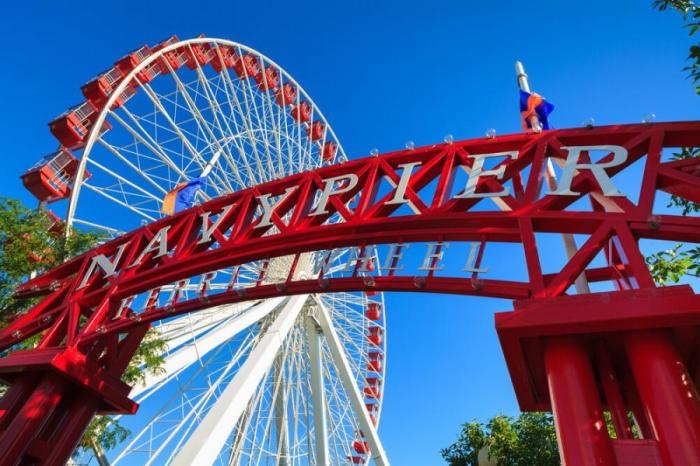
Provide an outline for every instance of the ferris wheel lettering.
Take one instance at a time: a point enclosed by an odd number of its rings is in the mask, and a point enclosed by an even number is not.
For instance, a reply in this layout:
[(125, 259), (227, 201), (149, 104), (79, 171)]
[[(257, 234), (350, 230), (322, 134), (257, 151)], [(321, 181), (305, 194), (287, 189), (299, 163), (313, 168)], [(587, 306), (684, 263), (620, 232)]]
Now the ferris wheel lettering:
[(231, 210), (234, 206), (234, 204), (229, 204), (223, 208), (222, 212), (214, 222), (209, 226), (209, 219), (211, 212), (207, 211), (203, 212), (200, 217), (202, 225), (202, 234), (200, 239), (197, 244), (202, 244), (210, 242), (212, 234), (218, 229), (222, 221), (227, 217)]
[[(615, 145), (567, 146), (561, 148), (567, 151), (567, 157), (562, 163), (562, 176), (556, 188), (546, 195), (573, 196), (580, 194), (571, 190), (573, 179), (579, 173), (589, 171), (605, 196), (618, 196), (622, 195), (615, 186), (606, 170), (623, 164), (628, 159), (628, 152), (624, 147)], [(482, 178), (489, 177), (498, 180), (504, 178), (505, 166), (500, 164), (494, 169), (484, 169), (485, 161), (494, 158), (517, 159), (518, 151), (468, 155), (472, 162), (471, 167), (460, 165), (468, 174), (465, 189), (453, 199), (502, 197), (509, 195), (510, 190), (505, 185), (500, 191), (476, 192)], [(306, 218), (329, 214), (329, 206), (339, 201), (342, 195), (364, 189), (377, 189), (371, 186), (358, 187), (360, 179), (356, 173), (347, 173), (322, 179), (323, 186), (317, 190), (318, 200)], [(300, 185), (287, 186), (283, 193), (273, 200), (273, 193), (264, 193), (253, 196), (258, 205), (252, 206), (243, 205), (240, 218), (249, 218), (260, 208), (261, 213), (251, 228), (269, 228), (280, 222), (282, 226), (287, 226), (281, 219), (285, 215), (277, 212), (289, 197), (300, 190)], [(217, 233), (224, 235), (224, 220), (232, 215), (234, 207), (242, 204), (230, 203), (215, 212), (206, 210), (199, 215), (201, 225), (199, 237), (196, 241), (197, 245), (215, 244), (214, 237)], [(119, 274), (120, 263), (127, 247), (131, 243), (132, 238), (121, 244), (110, 259), (104, 253), (93, 256), (77, 290), (87, 286), (92, 276), (101, 271), (106, 279)], [(168, 245), (170, 223), (156, 231), (142, 250), (128, 255), (135, 258), (126, 269), (138, 267), (145, 259), (154, 260), (172, 253), (173, 247)], [(393, 196), (382, 204), (389, 205), (410, 203), (409, 197), (411, 178), (420, 172), (421, 161), (398, 164), (401, 174), (394, 184)], [(440, 270), (440, 263), (448, 247), (448, 243), (431, 243), (419, 270), (432, 272)], [(389, 266), (385, 270), (396, 270), (403, 254), (400, 246), (396, 246), (385, 259)], [(356, 260), (360, 265), (360, 272), (368, 271), (372, 247), (359, 253)], [(477, 254), (481, 254), (479, 247), (475, 246), (471, 249), (469, 262), (463, 270), (469, 272), (483, 272), (487, 270), (472, 266)], [(597, 163), (589, 163), (590, 152), (601, 151), (610, 154)], [(219, 215), (214, 222), (210, 221), (211, 215)], [(236, 230), (232, 230), (227, 240), (231, 240)], [(295, 205), (299, 209), (303, 209), (303, 205)]]
[(167, 225), (159, 230), (153, 237), (141, 252), (137, 259), (134, 260), (128, 268), (132, 268), (140, 265), (145, 257), (152, 252), (157, 252), (152, 258), (156, 259), (166, 255), (169, 251), (167, 243), (167, 233), (171, 226)]
[(89, 267), (77, 289), (79, 290), (87, 286), (88, 282), (98, 266), (102, 270), (106, 278), (116, 275), (119, 262), (125, 249), (130, 243), (125, 243), (120, 245), (116, 252), (113, 260), (111, 261), (103, 254), (99, 254), (93, 257)]
[[(576, 172), (582, 170), (589, 170), (596, 180), (601, 188), (605, 196), (625, 196), (614, 185), (605, 170), (607, 168), (611, 168), (622, 164), (628, 159), (628, 151), (624, 147), (615, 145), (601, 145), (597, 146), (578, 146), (562, 147), (562, 149), (567, 151), (568, 155), (565, 161), (561, 179), (556, 189), (548, 194), (554, 195), (564, 195), (575, 196), (581, 193), (571, 191), (571, 185)], [(612, 160), (606, 162), (590, 163), (580, 163), (579, 160), (583, 152), (589, 153), (595, 151), (603, 151), (604, 153), (613, 155)]]
[(293, 186), (287, 188), (285, 192), (276, 202), (272, 203), (270, 201), (271, 193), (255, 196), (263, 210), (263, 214), (255, 228), (268, 227), (274, 226), (271, 220), (275, 210), (289, 195), (293, 191), (298, 188)]
[(328, 213), (327, 206), (330, 197), (346, 193), (354, 189), (358, 183), (359, 179), (357, 175), (353, 173), (349, 173), (344, 175), (323, 179), (324, 187), (321, 193), (319, 200), (315, 209), (307, 215), (312, 216), (316, 216), (326, 214)]
[(409, 202), (409, 201), (405, 196), (409, 181), (413, 171), (413, 169), (421, 165), (421, 162), (412, 162), (398, 165), (398, 168), (402, 169), (402, 173), (399, 181), (396, 187), (394, 195), (392, 199), (386, 202), (387, 205), (402, 204)]
[[(277, 283), (278, 291), (283, 289), (282, 283), (291, 283), (294, 275), (294, 267), (290, 266), (287, 270), (276, 270), (276, 276), (270, 276), (270, 264), (274, 263), (279, 264), (278, 259), (259, 260), (256, 264), (245, 264), (249, 269), (252, 265), (256, 276), (248, 281), (240, 281), (240, 272), (242, 265), (233, 266), (225, 270), (210, 271), (200, 275), (186, 278), (133, 295), (122, 298), (112, 321), (124, 320), (128, 312), (132, 311), (141, 316), (170, 309), (186, 300), (206, 301), (223, 293), (233, 293), (243, 300), (256, 288), (268, 286), (272, 283)], [(374, 264), (375, 260), (380, 262), (377, 270), (391, 274), (405, 269), (402, 259), (406, 250), (410, 248), (410, 243), (395, 243), (382, 246), (386, 248), (384, 260), (380, 261), (379, 245), (369, 245), (350, 248), (348, 259), (336, 267), (330, 267), (330, 263), (341, 254), (343, 250), (329, 250), (322, 254), (313, 278), (304, 276), (296, 279), (301, 281), (316, 280), (323, 280), (332, 274), (344, 276), (354, 276), (359, 273), (366, 279), (365, 283), (372, 283), (371, 277), (376, 270)], [(445, 266), (442, 262), (447, 258), (451, 243), (443, 242), (425, 243), (426, 250), (421, 260), (413, 269), (424, 274), (415, 275), (415, 277), (430, 277), (436, 272), (445, 271)], [(480, 274), (487, 273), (490, 269), (480, 266), (486, 242), (466, 242), (468, 249), (466, 262), (461, 270), (475, 278)], [(213, 279), (221, 272), (231, 275), (227, 283), (212, 286)], [(300, 254), (296, 254), (295, 261), (299, 260)], [(194, 296), (186, 294), (193, 291)]]
[(498, 168), (491, 170), (484, 170), (484, 164), (486, 159), (500, 157), (508, 157), (511, 159), (516, 159), (518, 155), (518, 150), (498, 153), (469, 155), (469, 158), (474, 159), (470, 170), (465, 164), (460, 167), (465, 170), (469, 176), (467, 180), (466, 186), (463, 192), (455, 196), (455, 198), (478, 198), (501, 197), (509, 195), (510, 190), (509, 187), (504, 187), (502, 191), (496, 192), (476, 193), (476, 189), (481, 176), (493, 176), (498, 180), (502, 179), (505, 172), (505, 165), (499, 165)]

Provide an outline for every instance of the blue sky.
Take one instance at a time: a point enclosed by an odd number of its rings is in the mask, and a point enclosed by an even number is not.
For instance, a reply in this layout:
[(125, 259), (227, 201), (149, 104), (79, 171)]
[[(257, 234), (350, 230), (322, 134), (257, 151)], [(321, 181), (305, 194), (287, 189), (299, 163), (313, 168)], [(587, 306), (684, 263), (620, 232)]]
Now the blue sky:
[[(420, 145), (441, 141), (447, 132), (459, 139), (482, 136), (489, 127), (502, 134), (520, 131), (513, 61), (524, 60), (533, 88), (557, 105), (552, 124), (558, 127), (578, 126), (591, 116), (597, 124), (638, 122), (651, 111), (659, 121), (699, 119), (698, 99), (682, 71), (690, 42), (677, 14), (653, 12), (650, 1), (412, 2), (226, 2), (172, 2), (14, 2), (4, 5), (0, 25), (4, 62), (0, 83), (4, 103), (0, 123), (3, 146), (2, 193), (35, 203), (20, 185), (19, 174), (56, 145), (45, 124), (81, 98), (79, 86), (131, 49), (176, 33), (183, 39), (200, 34), (231, 39), (257, 49), (286, 68), (313, 97), (334, 128), (350, 157), (366, 156), (373, 147), (385, 151), (402, 148), (408, 139)], [(516, 414), (517, 406), (493, 326), (493, 311), (508, 310), (511, 305), (505, 301), (448, 296), (387, 295), (389, 312), (387, 384), (381, 434), (394, 465), (442, 465), (438, 450), (452, 442), (461, 423), (473, 419), (485, 420), (498, 412)]]

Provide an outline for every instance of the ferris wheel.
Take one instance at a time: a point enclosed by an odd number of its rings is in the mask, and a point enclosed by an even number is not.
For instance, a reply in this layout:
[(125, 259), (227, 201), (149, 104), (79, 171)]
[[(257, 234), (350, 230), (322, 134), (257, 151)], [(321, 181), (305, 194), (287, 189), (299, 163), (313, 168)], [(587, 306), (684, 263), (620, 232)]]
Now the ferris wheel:
[[(220, 306), (159, 322), (153, 331), (167, 343), (162, 373), (146, 375), (146, 382), (135, 387), (130, 394), (141, 406), (137, 415), (118, 419), (132, 433), (112, 451), (95, 450), (95, 458), (80, 458), (93, 464), (126, 464), (332, 465), (386, 463), (376, 438), (368, 438), (380, 421), (384, 389), (386, 346), (384, 301), (381, 292), (287, 296)], [(91, 228), (112, 237), (163, 217), (165, 195), (184, 183), (203, 180), (193, 199), (195, 204), (272, 180), (348, 159), (333, 130), (306, 92), (275, 62), (246, 46), (226, 40), (202, 37), (183, 41), (174, 36), (152, 47), (144, 46), (128, 54), (81, 88), (86, 100), (51, 122), (49, 127), (61, 145), (21, 177), (25, 185), (42, 203), (52, 203), (53, 211), (65, 207), (65, 219), (49, 211), (63, 228)], [(241, 265), (217, 276), (208, 286), (223, 289), (234, 282), (242, 289), (257, 284), (263, 268), (269, 281), (289, 268), (290, 256)], [(325, 274), (339, 276), (361, 255), (354, 249), (337, 249), (327, 253), (308, 253), (297, 259), (296, 274), (315, 277), (322, 266)], [(184, 291), (196, 295), (197, 283), (191, 283)]]

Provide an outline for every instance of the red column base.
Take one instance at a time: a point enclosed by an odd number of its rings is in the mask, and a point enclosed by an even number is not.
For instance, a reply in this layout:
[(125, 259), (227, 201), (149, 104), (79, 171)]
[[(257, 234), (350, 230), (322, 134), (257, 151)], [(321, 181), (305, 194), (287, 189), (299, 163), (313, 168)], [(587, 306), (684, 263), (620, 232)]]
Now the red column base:
[(0, 404), (0, 466), (11, 466), (27, 464), (63, 465), (74, 449), (91, 419), (97, 413), (134, 413), (139, 406), (127, 397), (130, 387), (98, 367), (91, 367), (85, 356), (70, 348), (53, 348), (44, 350), (18, 351), (0, 360), (0, 377), (10, 385)]
[[(614, 412), (616, 428), (623, 429), (625, 440), (612, 441), (614, 457), (612, 465), (665, 466), (700, 465), (700, 403), (692, 374), (700, 374), (700, 297), (688, 286), (672, 287), (599, 293), (516, 302), (515, 311), (496, 314), (496, 326), (520, 407), (524, 411), (554, 411), (564, 464), (586, 464), (601, 451), (601, 441), (589, 425), (597, 421), (596, 406)], [(624, 413), (633, 413), (644, 439), (629, 439)], [(594, 358), (593, 347), (602, 341), (607, 352), (602, 359), (599, 346)], [(567, 454), (579, 450), (585, 444), (584, 452)]]

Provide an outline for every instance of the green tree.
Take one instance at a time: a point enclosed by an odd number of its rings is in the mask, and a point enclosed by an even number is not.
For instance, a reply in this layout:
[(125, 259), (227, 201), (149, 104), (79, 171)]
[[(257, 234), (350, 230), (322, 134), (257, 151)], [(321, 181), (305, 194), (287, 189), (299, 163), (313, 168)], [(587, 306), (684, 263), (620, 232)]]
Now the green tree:
[[(674, 248), (652, 254), (645, 259), (655, 281), (661, 285), (678, 282), (685, 276), (700, 277), (700, 248), (683, 249), (684, 245), (678, 244)], [(655, 0), (653, 6), (660, 11), (674, 9), (681, 13), (684, 23), (692, 38), (700, 29), (700, 6), (691, 0)], [(700, 96), (700, 43), (689, 46), (688, 65), (685, 69), (695, 88), (696, 93)], [(683, 215), (700, 212), (700, 204), (677, 196), (672, 196), (668, 206), (680, 208)], [(672, 160), (679, 160), (700, 157), (700, 148), (691, 148), (685, 147), (679, 152), (672, 154)]]
[(464, 424), (456, 442), (441, 451), (442, 458), (451, 466), (478, 466), (478, 456), (481, 449), (486, 449), (489, 459), (501, 466), (558, 466), (560, 463), (555, 432), (552, 415), (548, 413), (523, 413), (516, 418), (503, 415), (494, 416), (486, 425), (475, 421)]
[[(700, 5), (695, 4), (693, 0), (655, 0), (653, 3), (654, 7), (660, 11), (664, 11), (670, 8), (678, 11), (682, 14), (685, 25), (688, 29), (691, 37), (695, 35), (700, 29)], [(695, 44), (690, 46), (688, 59), (689, 63), (685, 69), (688, 73), (691, 80), (695, 86), (696, 93), (700, 94), (700, 44)]]
[(17, 300), (13, 296), (16, 287), (33, 274), (39, 274), (60, 264), (67, 259), (88, 250), (100, 240), (101, 236), (95, 232), (76, 231), (67, 238), (63, 236), (61, 224), (52, 229), (54, 223), (43, 208), (34, 210), (26, 207), (19, 200), (0, 197), (0, 328), (6, 325), (8, 317), (34, 304), (35, 300)]
[[(38, 299), (16, 299), (13, 295), (16, 288), (31, 276), (49, 270), (70, 258), (87, 251), (104, 239), (102, 235), (93, 231), (72, 230), (71, 234), (66, 237), (61, 224), (55, 224), (43, 207), (36, 209), (29, 209), (18, 200), (0, 197), (0, 328), (4, 328), (15, 314), (31, 307)], [(148, 373), (157, 374), (162, 371), (163, 360), (162, 355), (166, 348), (166, 344), (155, 331), (151, 330), (146, 335), (122, 377), (123, 381), (132, 385), (144, 381)], [(93, 450), (99, 462), (103, 461), (103, 451), (111, 449), (126, 438), (130, 432), (109, 416), (96, 416), (87, 429), (80, 443), (80, 448)], [(13, 349), (33, 347), (40, 339), (41, 334), (24, 341)], [(3, 391), (0, 385), (0, 396)]]

